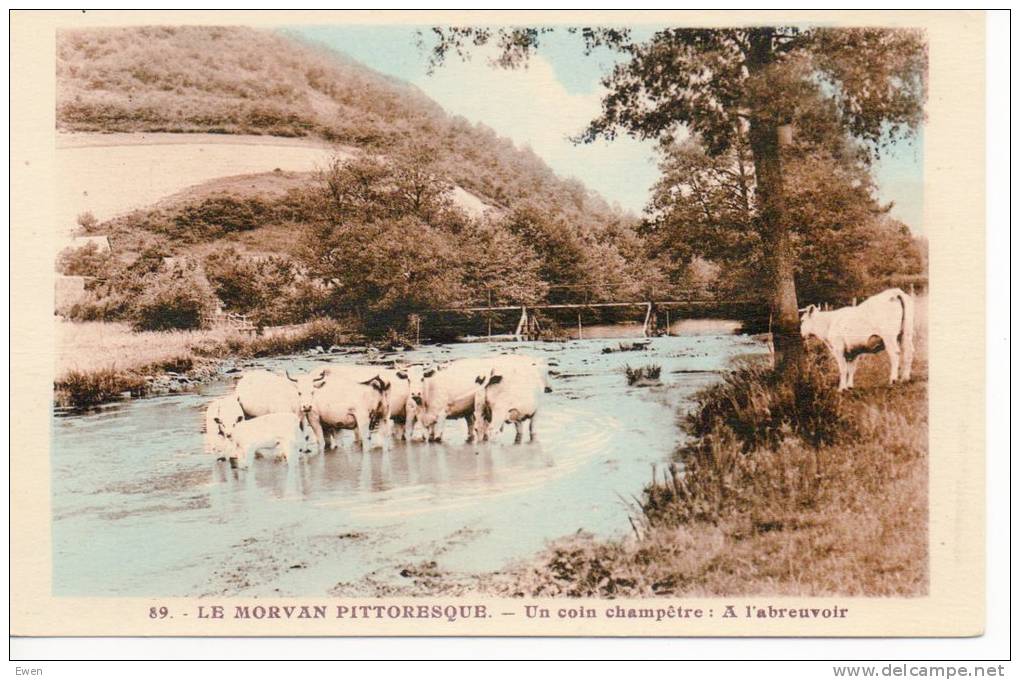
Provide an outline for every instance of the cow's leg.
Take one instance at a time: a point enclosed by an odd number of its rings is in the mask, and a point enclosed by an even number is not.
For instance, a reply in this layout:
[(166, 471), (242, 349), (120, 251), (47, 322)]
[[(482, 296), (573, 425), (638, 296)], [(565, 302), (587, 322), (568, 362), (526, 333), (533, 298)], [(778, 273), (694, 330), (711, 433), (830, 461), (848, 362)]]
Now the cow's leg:
[(899, 346), (896, 337), (884, 337), (883, 342), (889, 358), (890, 370), (889, 384), (895, 383), (899, 377), (900, 355)]
[(516, 430), (514, 443), (519, 445), (522, 441), (523, 437), (523, 422), (519, 419), (514, 419), (515, 430)]
[(312, 429), (315, 437), (317, 450), (316, 453), (324, 454), (326, 447), (326, 443), (323, 428), (319, 414), (314, 411), (307, 414), (307, 420)]
[(910, 380), (911, 374), (912, 363), (915, 349), (912, 337), (906, 336), (903, 339), (901, 350), (902, 351), (900, 367), (900, 372), (901, 380), (905, 382)]
[(839, 374), (839, 379), (838, 390), (842, 391), (848, 388), (848, 372), (849, 374), (848, 363), (845, 356), (842, 351), (834, 352)]
[(830, 352), (836, 362), (839, 375), (838, 392), (847, 389), (847, 364), (845, 352), (845, 345), (841, 342), (835, 343), (825, 339), (823, 342)]
[(412, 399), (408, 397), (405, 407), (405, 420), (403, 433), (407, 441), (412, 441), (414, 436), (414, 431), (416, 422), (420, 421), (420, 417), (418, 407)]
[(532, 414), (529, 420), (529, 441), (533, 442), (536, 440), (535, 423), (535, 414)]
[(475, 417), (476, 437), (476, 441), (484, 442), (489, 440), (490, 436), (491, 423), (485, 418), (484, 413)]
[(854, 357), (847, 360), (847, 368), (848, 374), (847, 387), (851, 389), (855, 388), (855, 375), (858, 365), (859, 357)]
[(380, 428), (381, 445), (384, 452), (389, 450), (392, 444), (393, 433), (392, 420), (388, 412), (384, 416)]
[(502, 433), (504, 424), (508, 417), (508, 411), (504, 410), (492, 409), (491, 414), (491, 419), (489, 422), (489, 431), (498, 423), (499, 425), (498, 432)]
[(236, 469), (242, 467), (244, 464), (244, 452), (240, 447), (232, 443), (229, 451), (224, 451), (229, 464), (232, 469)]
[(368, 451), (370, 443), (370, 432), (369, 428), (370, 422), (370, 416), (367, 410), (360, 409), (355, 412), (356, 428), (356, 433), (361, 445), (362, 451)]
[(430, 441), (441, 443), (447, 417), (445, 411), (438, 415), (431, 431), (430, 437)]
[(465, 417), (466, 422), (467, 426), (467, 443), (472, 443), (476, 440), (475, 421), (475, 417), (474, 413), (468, 413)]
[(257, 448), (257, 445), (250, 445), (241, 452), (238, 457), (239, 466), (249, 470), (253, 464)]

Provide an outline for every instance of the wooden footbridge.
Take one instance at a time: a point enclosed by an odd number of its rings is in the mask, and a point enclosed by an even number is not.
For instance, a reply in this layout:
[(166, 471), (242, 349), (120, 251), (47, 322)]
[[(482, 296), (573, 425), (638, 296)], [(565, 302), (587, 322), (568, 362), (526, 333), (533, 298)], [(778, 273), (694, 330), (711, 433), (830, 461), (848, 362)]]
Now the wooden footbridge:
[[(672, 321), (688, 316), (704, 317), (708, 313), (726, 316), (743, 316), (748, 308), (756, 306), (755, 301), (743, 299), (722, 300), (714, 298), (647, 300), (570, 303), (551, 303), (508, 305), (478, 305), (452, 306), (434, 310), (435, 313), (477, 315), (488, 319), (488, 340), (534, 340), (539, 338), (542, 332), (540, 312), (571, 310), (576, 310), (578, 339), (584, 337), (582, 312), (619, 308), (633, 308), (640, 311), (642, 318), (641, 336), (648, 337), (655, 335), (662, 327), (668, 333)], [(493, 333), (492, 319), (511, 312), (519, 313), (513, 333)]]

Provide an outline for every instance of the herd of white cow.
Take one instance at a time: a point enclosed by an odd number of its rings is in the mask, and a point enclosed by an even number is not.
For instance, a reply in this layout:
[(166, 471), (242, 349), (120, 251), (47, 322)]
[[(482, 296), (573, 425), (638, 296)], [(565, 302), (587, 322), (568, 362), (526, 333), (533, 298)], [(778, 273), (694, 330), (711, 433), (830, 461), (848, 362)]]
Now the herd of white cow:
[(429, 441), (441, 442), (447, 419), (462, 418), (467, 421), (468, 441), (487, 441), (491, 429), (513, 423), (516, 428), (516, 443), (521, 441), (526, 423), (532, 440), (535, 436), (535, 420), (542, 392), (551, 392), (545, 360), (519, 355), (509, 354), (463, 359), (436, 365), (413, 365), (390, 368), (360, 365), (331, 365), (296, 376), (261, 370), (245, 372), (232, 392), (208, 404), (205, 420), (206, 450), (242, 468), (249, 467), (257, 452), (274, 451), (276, 456), (295, 463), (301, 454), (316, 454), (337, 446), (341, 430), (352, 430), (357, 443), (367, 451), (374, 428), (382, 447), (388, 447), (396, 423), (399, 438), (410, 440), (418, 423)]
[[(428, 441), (441, 442), (447, 419), (463, 418), (467, 421), (468, 441), (487, 441), (492, 427), (513, 423), (516, 428), (515, 442), (520, 442), (526, 422), (532, 440), (541, 393), (551, 391), (545, 360), (522, 355), (506, 354), (456, 360), (440, 365), (414, 365), (392, 368), (358, 365), (332, 365), (297, 376), (260, 370), (244, 373), (233, 392), (210, 403), (205, 414), (206, 450), (245, 468), (250, 465), (257, 451), (275, 450), (277, 456), (296, 461), (301, 453), (320, 453), (337, 446), (340, 431), (353, 430), (355, 441), (367, 450), (373, 427), (378, 431), (384, 449), (392, 437), (394, 422), (402, 439), (411, 440), (417, 423), (424, 428)], [(840, 390), (852, 388), (860, 355), (887, 351), (890, 365), (890, 383), (909, 380), (914, 349), (914, 301), (900, 289), (889, 289), (853, 306), (825, 312), (813, 305), (801, 310), (801, 332), (804, 337), (818, 337), (830, 350), (838, 366)]]

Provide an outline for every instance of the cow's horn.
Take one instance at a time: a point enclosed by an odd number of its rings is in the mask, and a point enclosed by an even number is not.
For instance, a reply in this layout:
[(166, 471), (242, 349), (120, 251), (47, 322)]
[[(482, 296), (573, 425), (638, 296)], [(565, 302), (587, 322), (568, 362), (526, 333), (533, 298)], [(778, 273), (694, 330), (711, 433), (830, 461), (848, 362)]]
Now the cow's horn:
[(298, 380), (294, 378), (289, 374), (289, 370), (285, 368), (285, 374), (286, 376), (289, 380), (294, 382), (298, 382)]

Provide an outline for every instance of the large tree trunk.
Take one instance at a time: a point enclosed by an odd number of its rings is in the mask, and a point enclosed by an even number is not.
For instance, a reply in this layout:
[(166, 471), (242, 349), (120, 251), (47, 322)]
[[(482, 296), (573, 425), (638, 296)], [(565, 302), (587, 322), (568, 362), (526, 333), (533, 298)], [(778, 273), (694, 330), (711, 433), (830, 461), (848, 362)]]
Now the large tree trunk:
[(784, 220), (783, 207), (782, 169), (779, 155), (778, 132), (775, 125), (752, 122), (750, 134), (755, 166), (760, 227), (763, 242), (772, 318), (772, 329), (777, 369), (784, 370), (797, 367), (803, 355), (803, 342), (801, 336), (794, 276), (794, 256), (789, 229)]
[[(801, 335), (794, 275), (794, 254), (790, 231), (784, 217), (783, 204), (783, 175), (780, 154), (778, 123), (772, 112), (751, 116), (749, 138), (755, 169), (759, 227), (763, 242), (772, 318), (772, 329), (777, 369), (784, 372), (798, 367), (804, 355), (804, 347)], [(772, 35), (770, 29), (757, 29), (752, 35), (748, 64), (751, 75), (759, 75), (772, 59)]]

